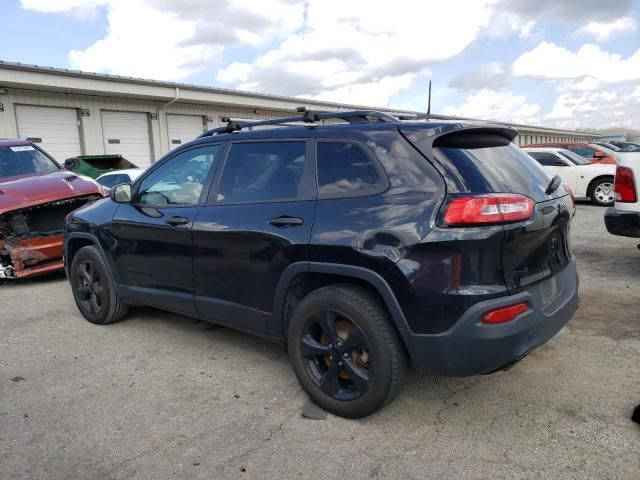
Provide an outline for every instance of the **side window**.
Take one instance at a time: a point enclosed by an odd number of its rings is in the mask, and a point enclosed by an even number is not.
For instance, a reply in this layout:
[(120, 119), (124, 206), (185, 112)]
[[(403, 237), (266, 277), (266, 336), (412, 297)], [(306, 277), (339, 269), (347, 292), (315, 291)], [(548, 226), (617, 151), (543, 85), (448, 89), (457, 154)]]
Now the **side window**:
[(319, 141), (317, 145), (318, 195), (333, 196), (343, 194), (351, 195), (360, 193), (365, 194), (378, 190), (382, 187), (383, 183), (371, 158), (357, 145), (351, 143), (337, 142), (329, 142)]
[(567, 148), (572, 151), (581, 156), (584, 158), (593, 158), (594, 151), (588, 148), (584, 147), (570, 145)]
[(169, 160), (144, 179), (140, 186), (138, 194), (138, 202), (143, 204), (156, 205), (190, 205), (198, 203), (206, 180), (210, 170), (215, 167), (216, 156), (219, 146), (213, 145), (189, 150), (179, 154)]
[(218, 202), (226, 203), (243, 202), (258, 202), (297, 199), (306, 159), (306, 141), (282, 141), (280, 142), (263, 142), (241, 143), (232, 144), (224, 166), (217, 198)]
[(111, 188), (117, 185), (124, 183), (129, 183), (130, 179), (128, 175), (124, 174), (115, 174), (111, 175), (107, 175), (97, 180), (100, 184), (108, 188)]
[(555, 154), (546, 152), (528, 152), (532, 157), (538, 161), (541, 165), (546, 166), (566, 166), (566, 163), (562, 159), (558, 158)]

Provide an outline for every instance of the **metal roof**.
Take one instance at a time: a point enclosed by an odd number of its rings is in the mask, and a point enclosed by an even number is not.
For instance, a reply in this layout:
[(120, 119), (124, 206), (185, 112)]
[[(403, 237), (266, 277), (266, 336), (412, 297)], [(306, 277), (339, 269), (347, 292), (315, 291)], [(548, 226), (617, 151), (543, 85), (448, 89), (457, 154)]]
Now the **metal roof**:
[[(86, 72), (77, 70), (6, 61), (0, 60), (0, 69), (4, 69), (40, 73), (47, 73), (91, 80), (99, 80), (150, 86), (175, 88), (200, 92), (288, 102), (296, 105), (305, 104), (327, 109), (356, 110), (374, 110), (389, 113), (416, 115), (424, 115), (424, 112), (394, 109), (386, 107), (377, 107), (339, 103), (302, 98), (244, 91), (192, 84), (148, 79), (101, 73)], [(519, 124), (489, 119), (480, 119), (432, 114), (431, 118), (446, 120), (475, 121), (500, 123), (512, 126), (517, 129), (543, 133), (576, 135), (596, 137), (594, 133), (532, 125)]]

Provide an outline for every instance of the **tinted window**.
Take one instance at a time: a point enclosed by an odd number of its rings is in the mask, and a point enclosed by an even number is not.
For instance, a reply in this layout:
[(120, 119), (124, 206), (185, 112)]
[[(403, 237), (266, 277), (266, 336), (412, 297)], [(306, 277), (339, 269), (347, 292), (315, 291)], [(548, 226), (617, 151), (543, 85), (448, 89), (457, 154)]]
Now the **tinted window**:
[(526, 153), (511, 143), (506, 146), (468, 149), (443, 147), (434, 149), (436, 158), (446, 170), (445, 177), (452, 191), (464, 193), (522, 193), (536, 200), (546, 198), (545, 191), (551, 179), (550, 175), (535, 161)]
[(594, 152), (595, 154), (594, 150), (584, 147), (570, 145), (566, 148), (574, 152), (584, 158), (593, 158)]
[(232, 144), (226, 161), (218, 193), (217, 200), (224, 203), (237, 202), (253, 202), (297, 199), (306, 159), (306, 142), (256, 142)]
[(562, 150), (557, 153), (568, 159), (573, 163), (577, 165), (586, 165), (591, 164), (591, 161), (580, 156), (576, 154), (576, 153), (569, 150)]
[(139, 192), (139, 203), (159, 205), (189, 205), (198, 203), (209, 172), (214, 165), (217, 150), (219, 146), (207, 146), (200, 148), (192, 149), (177, 155), (166, 162), (143, 180)]
[(564, 162), (553, 153), (545, 152), (527, 152), (543, 166), (566, 166), (566, 163)]
[(42, 152), (34, 147), (29, 145), (18, 145), (20, 146), (4, 147), (0, 147), (0, 179), (10, 177), (36, 175), (44, 175), (58, 170), (61, 168)]
[(334, 142), (318, 142), (317, 147), (318, 181), (319, 195), (351, 194), (359, 192), (366, 193), (377, 190), (381, 187), (382, 183), (374, 164), (367, 154), (359, 146), (350, 143)]
[(128, 175), (124, 174), (115, 174), (111, 175), (107, 175), (98, 179), (98, 183), (108, 188), (111, 188), (117, 185), (124, 183), (129, 183), (130, 179)]

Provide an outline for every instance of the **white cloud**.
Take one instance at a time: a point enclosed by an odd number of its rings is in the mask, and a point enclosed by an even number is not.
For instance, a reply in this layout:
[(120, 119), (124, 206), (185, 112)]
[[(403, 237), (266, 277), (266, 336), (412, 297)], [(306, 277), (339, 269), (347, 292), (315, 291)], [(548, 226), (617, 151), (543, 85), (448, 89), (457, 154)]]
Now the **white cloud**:
[(98, 8), (109, 4), (110, 0), (20, 0), (21, 4), (23, 8), (44, 13), (65, 13), (83, 19), (90, 19), (95, 17)]
[(593, 36), (598, 42), (602, 42), (617, 34), (630, 33), (637, 31), (637, 24), (632, 17), (623, 17), (610, 22), (590, 22), (588, 23), (577, 31), (578, 34), (585, 34)]
[(306, 20), (303, 28), (286, 38), (282, 43), (250, 62), (234, 63), (218, 71), (217, 80), (236, 88), (294, 95), (332, 100), (383, 106), (388, 105), (393, 95), (406, 88), (433, 63), (451, 58), (469, 46), (488, 23), (491, 11), (485, 3), (472, 0), (456, 0), (435, 4), (414, 0), (399, 4), (354, 0), (346, 2), (341, 0), (311, 0), (307, 3)]
[(69, 51), (70, 66), (76, 69), (164, 80), (183, 80), (207, 68), (213, 68), (219, 61), (226, 45), (247, 45), (259, 47), (285, 35), (302, 24), (304, 16), (304, 5), (286, 0), (245, 0), (241, 2), (230, 2), (223, 0), (21, 0), (23, 8), (45, 13), (61, 13), (84, 17), (95, 16), (100, 8), (106, 9), (108, 28), (105, 36), (86, 49)]
[(557, 97), (550, 113), (545, 117), (546, 123), (562, 128), (572, 128), (576, 129), (597, 127), (602, 128), (620, 127), (637, 128), (640, 123), (640, 86), (627, 84), (613, 87), (607, 90), (589, 91), (566, 91)]
[(483, 89), (499, 90), (508, 87), (510, 78), (510, 73), (504, 69), (503, 65), (497, 62), (489, 62), (482, 65), (475, 70), (465, 73), (454, 78), (448, 84), (449, 88), (455, 89), (461, 91), (475, 91)]
[(620, 55), (603, 51), (599, 46), (592, 44), (585, 44), (576, 53), (550, 42), (544, 41), (532, 50), (526, 52), (516, 59), (513, 65), (513, 75), (542, 79), (574, 79), (588, 76), (603, 83), (614, 83), (640, 79), (640, 48), (631, 56), (625, 59)]
[(538, 112), (541, 110), (539, 105), (529, 103), (525, 96), (521, 95), (517, 95), (511, 92), (498, 92), (488, 89), (483, 89), (476, 93), (468, 96), (459, 107), (452, 106), (448, 106), (444, 109), (443, 114), (447, 115), (512, 122), (517, 123), (538, 123)]

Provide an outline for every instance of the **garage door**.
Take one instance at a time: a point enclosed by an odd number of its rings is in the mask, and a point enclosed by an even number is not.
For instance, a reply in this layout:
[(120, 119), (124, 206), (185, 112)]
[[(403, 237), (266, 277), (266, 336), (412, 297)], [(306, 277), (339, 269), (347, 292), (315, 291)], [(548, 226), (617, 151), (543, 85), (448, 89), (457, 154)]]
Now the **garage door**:
[(167, 121), (169, 148), (170, 150), (180, 145), (188, 142), (194, 139), (204, 131), (203, 116), (171, 114), (167, 114)]
[(119, 154), (135, 164), (139, 167), (143, 168), (149, 166), (152, 160), (150, 142), (148, 117), (146, 113), (128, 112), (121, 112), (103, 111), (101, 114), (105, 154)]
[(68, 158), (81, 154), (79, 129), (76, 109), (34, 106), (15, 105), (18, 133), (20, 138), (29, 139), (41, 147), (57, 160), (61, 162)]

